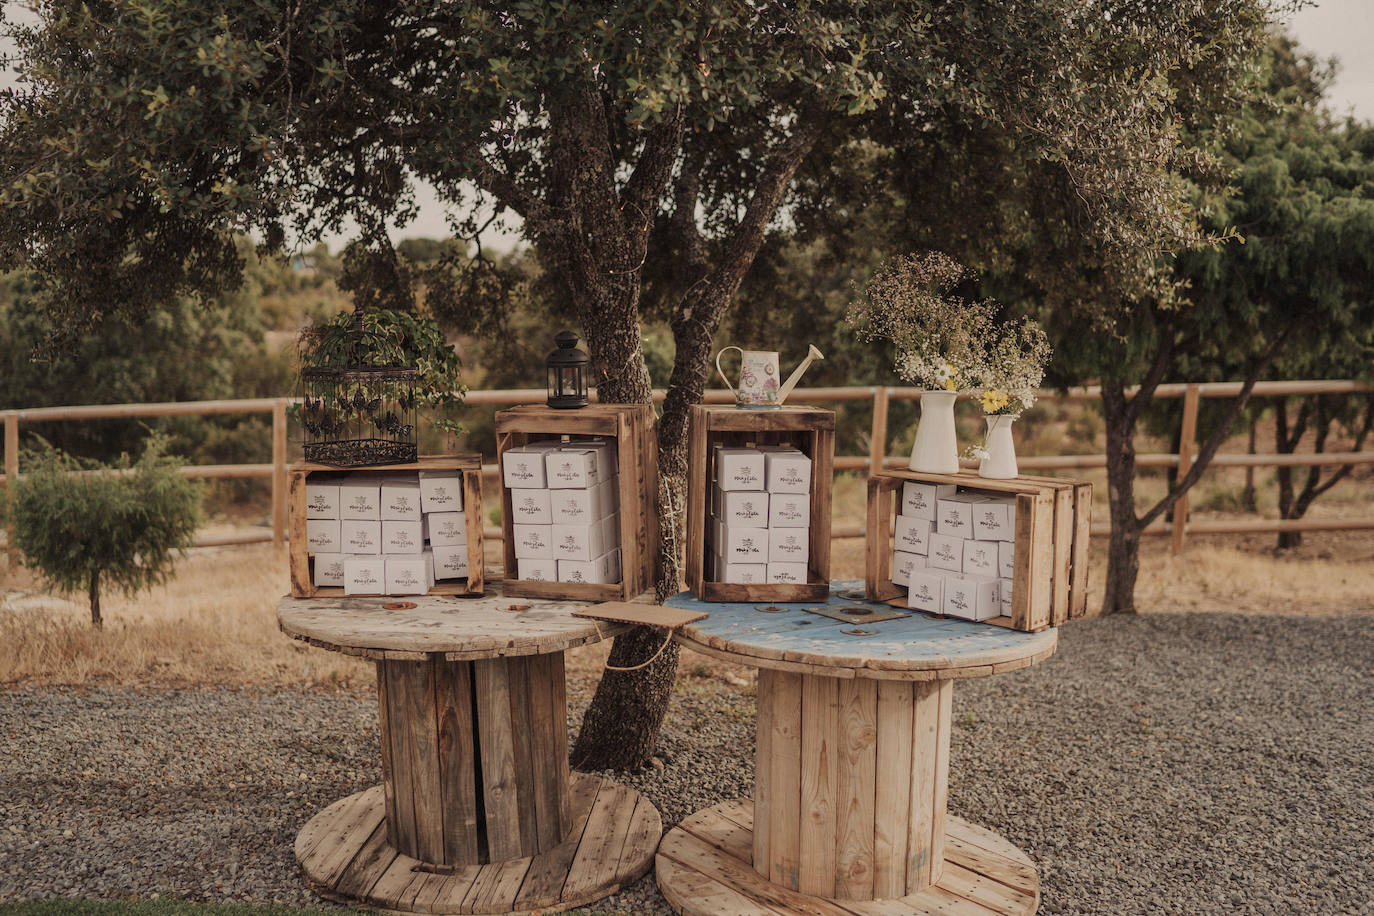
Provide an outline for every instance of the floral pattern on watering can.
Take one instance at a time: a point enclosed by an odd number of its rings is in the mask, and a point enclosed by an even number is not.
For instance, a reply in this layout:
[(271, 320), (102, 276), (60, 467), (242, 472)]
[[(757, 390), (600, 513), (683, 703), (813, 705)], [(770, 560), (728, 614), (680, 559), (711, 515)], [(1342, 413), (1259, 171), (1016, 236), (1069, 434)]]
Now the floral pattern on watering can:
[[(747, 409), (774, 409), (781, 406), (811, 362), (817, 359), (824, 359), (823, 355), (814, 345), (809, 347), (809, 353), (807, 357), (784, 383), (780, 384), (779, 352), (746, 350), (732, 345), (724, 348), (716, 354), (716, 367), (727, 388), (734, 394), (737, 407)], [(738, 388), (732, 386), (720, 362), (722, 356), (729, 350), (739, 351), (741, 360)]]

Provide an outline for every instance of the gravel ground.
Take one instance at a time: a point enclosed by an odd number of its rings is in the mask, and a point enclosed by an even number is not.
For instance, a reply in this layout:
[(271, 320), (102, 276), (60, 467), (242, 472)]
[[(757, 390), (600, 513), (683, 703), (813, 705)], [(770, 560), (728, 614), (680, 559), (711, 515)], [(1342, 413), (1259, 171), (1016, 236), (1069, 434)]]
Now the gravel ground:
[[(950, 794), (954, 812), (1002, 832), (1032, 855), (1041, 868), (1044, 913), (1374, 913), (1374, 616), (1325, 619), (1196, 614), (1081, 621), (1063, 629), (1059, 654), (1038, 668), (956, 686)], [(0, 902), (57, 896), (316, 902), (299, 880), (290, 850), (297, 830), (322, 806), (379, 780), (375, 715), (372, 696), (281, 691), (88, 689), (0, 691)], [(748, 688), (689, 677), (678, 691), (661, 745), (662, 764), (629, 777), (673, 824), (696, 809), (751, 790), (753, 705)], [(668, 913), (648, 878), (594, 908), (597, 912)], [(585, 702), (585, 684), (573, 682), (573, 696)]]

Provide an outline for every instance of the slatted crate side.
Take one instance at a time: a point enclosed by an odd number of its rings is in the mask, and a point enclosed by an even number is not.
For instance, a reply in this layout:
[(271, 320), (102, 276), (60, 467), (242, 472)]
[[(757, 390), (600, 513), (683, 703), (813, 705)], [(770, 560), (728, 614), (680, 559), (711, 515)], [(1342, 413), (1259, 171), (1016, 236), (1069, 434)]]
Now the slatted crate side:
[[(313, 580), (313, 560), (310, 556), (306, 530), (306, 484), (310, 475), (320, 473), (399, 473), (426, 470), (457, 470), (462, 472), (467, 536), (469, 576), (461, 581), (437, 583), (427, 594), (449, 596), (480, 597), (484, 592), (484, 537), (481, 516), (482, 499), (481, 456), (476, 454), (446, 456), (422, 456), (414, 463), (343, 468), (304, 461), (288, 468), (288, 563), (292, 596), (300, 598), (332, 598), (345, 596), (341, 587), (316, 587)], [(476, 512), (468, 511), (469, 507), (476, 507)]]
[[(696, 405), (692, 410), (689, 432), (689, 471), (687, 580), (689, 588), (703, 600), (726, 602), (785, 602), (822, 600), (828, 592), (830, 561), (831, 509), (833, 482), (834, 414), (830, 411), (801, 407), (784, 407), (776, 411), (750, 411), (718, 405)], [(804, 584), (766, 584), (754, 585), (708, 581), (707, 552), (713, 550), (706, 496), (714, 473), (715, 447), (718, 443), (732, 448), (765, 445), (793, 445), (813, 460), (810, 499), (811, 518), (808, 533), (808, 582)]]
[(865, 595), (869, 600), (886, 601), (901, 598), (900, 606), (906, 606), (906, 592), (892, 581), (893, 535), (894, 511), (898, 502), (896, 495), (904, 483), (899, 477), (873, 476), (868, 479), (867, 492), (866, 557)]
[(498, 475), (506, 451), (533, 441), (552, 438), (603, 438), (616, 440), (622, 578), (620, 583), (604, 584), (547, 582), (517, 579), (518, 567), (514, 551), (510, 492), (501, 477), (503, 550), (506, 574), (502, 593), (512, 596), (592, 601), (628, 600), (654, 587), (658, 565), (657, 545), (659, 540), (657, 446), (651, 405), (597, 404), (574, 410), (558, 410), (540, 405), (526, 405), (496, 412)]

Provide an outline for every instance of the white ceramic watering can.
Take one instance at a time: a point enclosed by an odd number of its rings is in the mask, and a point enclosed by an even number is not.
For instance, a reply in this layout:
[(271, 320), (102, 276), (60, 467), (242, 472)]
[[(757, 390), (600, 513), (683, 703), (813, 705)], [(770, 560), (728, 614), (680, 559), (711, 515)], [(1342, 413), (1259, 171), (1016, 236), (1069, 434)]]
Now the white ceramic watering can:
[[(775, 351), (762, 351), (746, 350), (733, 346), (723, 348), (716, 356), (716, 367), (727, 388), (734, 394), (737, 407), (745, 409), (776, 409), (782, 405), (810, 364), (815, 360), (825, 358), (815, 345), (810, 345), (808, 356), (780, 386), (779, 354)], [(720, 364), (721, 355), (730, 350), (737, 350), (741, 356), (740, 376), (738, 388), (733, 387)]]

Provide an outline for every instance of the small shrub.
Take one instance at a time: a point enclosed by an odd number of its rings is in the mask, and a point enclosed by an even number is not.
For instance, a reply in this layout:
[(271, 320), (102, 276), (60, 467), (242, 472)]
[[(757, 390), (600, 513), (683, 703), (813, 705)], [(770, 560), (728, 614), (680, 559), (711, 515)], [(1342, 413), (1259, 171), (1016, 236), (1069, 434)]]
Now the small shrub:
[(153, 434), (137, 463), (125, 455), (112, 466), (78, 460), (46, 444), (26, 457), (26, 475), (9, 490), (3, 512), (13, 525), (15, 545), (24, 555), (26, 561), (51, 587), (65, 592), (88, 591), (93, 626), (101, 627), (100, 592), (103, 585), (129, 595), (166, 581), (173, 566), (174, 554), (192, 546), (200, 517), (203, 489), (177, 472), (179, 460), (165, 454), (166, 438)]

